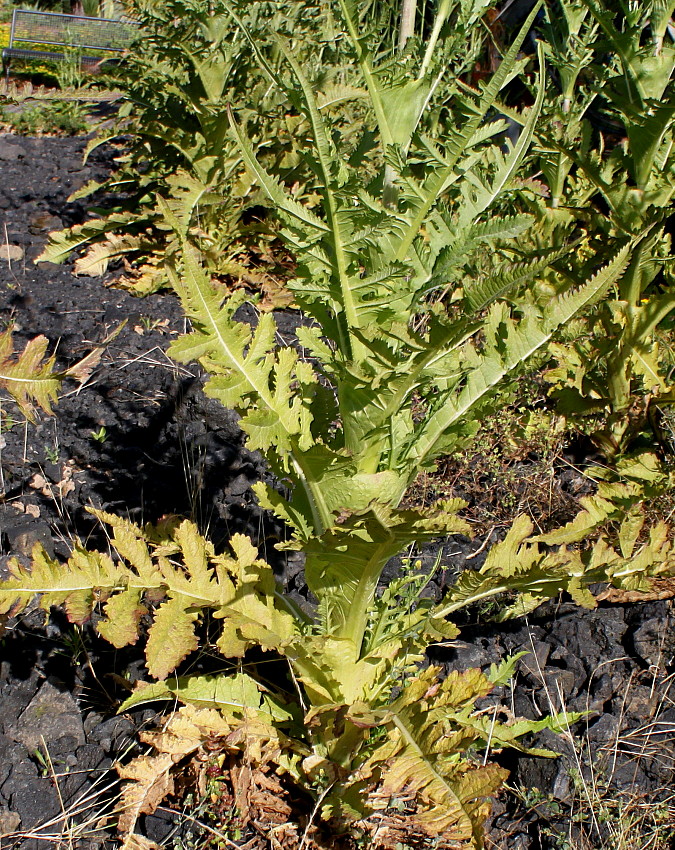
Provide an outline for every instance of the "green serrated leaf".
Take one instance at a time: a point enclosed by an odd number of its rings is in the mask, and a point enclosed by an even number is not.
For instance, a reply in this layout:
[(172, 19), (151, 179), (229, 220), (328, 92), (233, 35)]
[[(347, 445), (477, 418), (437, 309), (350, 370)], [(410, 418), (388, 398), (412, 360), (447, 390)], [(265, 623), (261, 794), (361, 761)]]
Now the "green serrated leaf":
[(55, 358), (46, 356), (48, 341), (46, 337), (39, 336), (29, 340), (23, 351), (17, 355), (14, 350), (12, 339), (12, 328), (0, 334), (0, 389), (4, 389), (16, 402), (29, 421), (35, 421), (36, 405), (50, 415), (62, 381), (62, 375), (54, 371)]

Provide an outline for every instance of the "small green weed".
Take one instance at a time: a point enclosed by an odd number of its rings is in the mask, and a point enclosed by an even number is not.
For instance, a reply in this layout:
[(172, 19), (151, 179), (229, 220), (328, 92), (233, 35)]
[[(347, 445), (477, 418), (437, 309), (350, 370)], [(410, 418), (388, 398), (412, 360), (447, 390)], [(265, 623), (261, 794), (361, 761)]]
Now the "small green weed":
[(45, 777), (49, 776), (49, 761), (46, 755), (39, 749), (34, 752), (34, 758), (38, 765), (39, 774), (41, 777)]
[(82, 87), (84, 80), (84, 73), (82, 65), (82, 52), (81, 48), (65, 48), (65, 59), (55, 63), (54, 72), (60, 89), (63, 90)]
[(21, 424), (21, 420), (15, 418), (11, 415), (6, 415), (3, 413), (0, 417), (0, 434), (10, 431), (15, 427), (20, 424)]
[(93, 440), (101, 444), (105, 443), (108, 435), (107, 430), (105, 426), (101, 426), (97, 431), (91, 431), (90, 435)]
[(18, 112), (12, 112), (5, 108), (0, 113), (0, 121), (12, 131), (20, 135), (30, 136), (57, 135), (73, 136), (82, 134), (87, 132), (88, 126), (86, 119), (87, 107), (81, 103), (62, 101), (57, 101), (52, 103), (41, 103), (40, 106), (25, 108)]
[[(583, 808), (570, 812), (565, 804), (541, 792), (537, 788), (529, 789), (508, 788), (525, 812), (536, 812), (537, 816), (539, 837), (545, 841), (545, 846), (561, 850), (586, 850), (591, 847), (606, 850), (611, 846), (617, 850), (634, 850), (639, 847), (667, 850), (673, 837), (672, 812), (666, 803), (625, 798), (605, 788), (605, 798), (596, 800), (592, 810)], [(571, 772), (570, 777), (575, 787), (581, 782)], [(597, 843), (588, 843), (592, 839)]]
[(45, 456), (46, 460), (50, 463), (55, 464), (59, 462), (60, 456), (58, 447), (45, 447)]

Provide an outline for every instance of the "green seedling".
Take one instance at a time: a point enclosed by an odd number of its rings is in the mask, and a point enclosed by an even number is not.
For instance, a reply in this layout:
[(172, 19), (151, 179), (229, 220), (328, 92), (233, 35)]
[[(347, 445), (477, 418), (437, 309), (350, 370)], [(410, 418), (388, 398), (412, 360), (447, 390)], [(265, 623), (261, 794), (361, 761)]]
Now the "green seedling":
[(102, 425), (99, 429), (89, 432), (92, 439), (100, 444), (104, 444), (107, 440), (108, 434), (106, 427)]

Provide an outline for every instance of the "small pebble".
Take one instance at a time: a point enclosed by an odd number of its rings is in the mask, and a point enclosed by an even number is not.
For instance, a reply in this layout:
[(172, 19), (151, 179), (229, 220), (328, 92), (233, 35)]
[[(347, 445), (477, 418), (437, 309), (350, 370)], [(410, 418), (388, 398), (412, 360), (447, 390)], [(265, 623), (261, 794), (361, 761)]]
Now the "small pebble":
[(18, 261), (22, 259), (24, 255), (24, 249), (17, 245), (5, 243), (0, 246), (0, 259), (10, 262), (14, 261)]

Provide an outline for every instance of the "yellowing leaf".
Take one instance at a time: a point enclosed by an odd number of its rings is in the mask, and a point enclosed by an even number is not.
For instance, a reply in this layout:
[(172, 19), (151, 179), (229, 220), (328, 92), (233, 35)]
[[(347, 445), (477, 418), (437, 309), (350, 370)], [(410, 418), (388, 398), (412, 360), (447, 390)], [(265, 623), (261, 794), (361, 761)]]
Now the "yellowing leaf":
[(142, 589), (135, 588), (115, 595), (108, 599), (104, 606), (105, 619), (98, 623), (97, 627), (100, 635), (118, 649), (128, 645), (135, 644), (139, 636), (139, 622), (142, 616), (147, 613), (148, 608), (140, 603)]
[[(438, 668), (428, 668), (413, 679), (391, 705), (374, 713), (368, 706), (352, 706), (348, 716), (359, 728), (377, 725), (386, 729), (387, 734), (380, 737), (372, 754), (350, 780), (367, 785), (374, 780), (378, 798), (407, 797), (414, 799), (415, 812), (410, 821), (430, 835), (448, 841), (464, 841), (475, 847), (485, 813), (484, 801), (500, 787), (507, 775), (506, 771), (494, 765), (479, 766), (461, 758), (460, 754), (487, 735), (473, 724), (475, 701), (489, 693), (493, 686), (479, 670), (455, 671), (445, 681), (438, 680)], [(341, 798), (349, 792), (350, 781), (326, 800), (327, 813), (338, 814), (341, 810)], [(351, 795), (350, 806), (357, 800)]]
[(55, 358), (46, 356), (48, 341), (45, 336), (38, 336), (28, 342), (20, 355), (15, 354), (12, 341), (12, 330), (10, 329), (0, 334), (0, 388), (9, 393), (19, 406), (23, 414), (32, 422), (35, 418), (35, 405), (39, 406), (48, 414), (52, 413), (52, 405), (55, 401), (63, 376), (53, 371)]
[(616, 512), (617, 507), (609, 500), (596, 495), (583, 497), (579, 500), (584, 509), (575, 516), (573, 520), (562, 527), (538, 536), (532, 539), (551, 545), (574, 543), (582, 540), (601, 523)]
[(192, 600), (177, 595), (160, 606), (155, 614), (153, 625), (149, 628), (146, 655), (148, 669), (152, 676), (161, 680), (166, 678), (190, 652), (194, 651), (198, 645), (198, 639), (195, 632), (196, 612), (188, 610)]
[(65, 604), (72, 622), (82, 622), (89, 617), (95, 600), (94, 589), (111, 589), (124, 585), (124, 570), (117, 567), (107, 555), (76, 548), (65, 565), (51, 557), (37, 544), (32, 553), (32, 568), (28, 569), (16, 561), (10, 561), (11, 578), (0, 583), (0, 613), (23, 610), (37, 594), (41, 595), (40, 605), (47, 611), (51, 605)]
[(215, 708), (224, 716), (241, 718), (242, 715), (259, 712), (263, 715), (278, 720), (287, 720), (292, 716), (281, 702), (268, 693), (251, 677), (242, 673), (231, 675), (191, 675), (180, 677), (173, 677), (157, 683), (138, 682), (133, 694), (122, 704), (119, 711), (126, 711), (137, 705), (160, 700), (178, 701), (196, 708)]
[(139, 574), (139, 576), (147, 577), (156, 572), (143, 533), (142, 529), (126, 519), (100, 511), (92, 510), (89, 511), (101, 521), (112, 527), (113, 531), (113, 544), (119, 555), (131, 563)]

